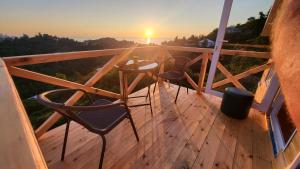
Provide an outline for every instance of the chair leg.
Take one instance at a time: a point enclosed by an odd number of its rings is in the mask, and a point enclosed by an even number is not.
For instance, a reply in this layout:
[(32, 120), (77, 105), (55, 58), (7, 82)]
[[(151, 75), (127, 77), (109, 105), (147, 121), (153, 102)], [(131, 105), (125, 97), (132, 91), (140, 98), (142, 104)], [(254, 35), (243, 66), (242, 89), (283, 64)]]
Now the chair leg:
[(156, 86), (158, 82), (156, 81), (154, 85), (153, 94), (155, 93), (156, 87)]
[(137, 132), (136, 129), (136, 128), (133, 121), (131, 114), (128, 112), (128, 117), (131, 124), (133, 130), (136, 137), (137, 141), (139, 141), (139, 137)]
[(106, 141), (105, 136), (101, 135), (100, 135), (102, 139), (102, 147), (100, 159), (99, 165), (99, 169), (103, 169), (102, 168), (104, 157), (106, 146)]
[(175, 100), (175, 105), (177, 103), (177, 99), (179, 94), (180, 88), (181, 87), (179, 83), (178, 82), (178, 87), (179, 85), (177, 92)]
[(150, 99), (150, 85), (148, 85), (147, 95), (146, 96), (146, 100), (147, 100), (149, 96)]
[(154, 95), (156, 88), (157, 84), (158, 86), (158, 79), (159, 81), (158, 77), (159, 78), (157, 74), (157, 78), (154, 86), (153, 93)]
[(61, 157), (61, 161), (64, 161), (65, 153), (66, 146), (68, 137), (69, 128), (70, 124), (70, 120), (68, 120), (66, 126), (65, 134), (63, 144)]

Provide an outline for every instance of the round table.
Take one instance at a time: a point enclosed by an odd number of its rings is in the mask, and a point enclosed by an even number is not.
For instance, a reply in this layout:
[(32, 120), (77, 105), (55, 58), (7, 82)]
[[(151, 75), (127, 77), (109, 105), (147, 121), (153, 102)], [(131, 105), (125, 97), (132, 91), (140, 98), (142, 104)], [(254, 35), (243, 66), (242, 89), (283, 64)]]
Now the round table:
[(126, 61), (121, 63), (117, 65), (114, 66), (119, 70), (121, 78), (121, 86), (122, 92), (121, 90), (122, 95), (122, 99), (126, 102), (127, 102), (127, 100), (131, 98), (146, 97), (146, 99), (149, 98), (149, 103), (140, 104), (134, 105), (128, 105), (128, 107), (133, 107), (149, 105), (151, 110), (151, 114), (153, 114), (152, 109), (150, 91), (150, 83), (148, 86), (148, 90), (147, 95), (143, 96), (140, 96), (128, 97), (128, 94), (127, 89), (128, 91), (127, 78), (128, 74), (133, 73), (144, 73), (151, 72), (153, 77), (154, 72), (156, 71), (158, 67), (158, 63), (152, 60), (128, 60)]
[(125, 73), (142, 73), (151, 72), (157, 69), (158, 65), (158, 63), (152, 60), (135, 60), (137, 61), (131, 60), (129, 60), (124, 63), (120, 63), (120, 64), (114, 66), (119, 70)]

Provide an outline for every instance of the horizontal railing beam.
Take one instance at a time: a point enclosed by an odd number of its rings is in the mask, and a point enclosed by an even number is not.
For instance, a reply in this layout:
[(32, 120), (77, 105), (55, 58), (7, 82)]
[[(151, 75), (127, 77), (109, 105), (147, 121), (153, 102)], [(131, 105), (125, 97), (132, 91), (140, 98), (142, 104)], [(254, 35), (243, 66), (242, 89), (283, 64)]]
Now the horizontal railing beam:
[(100, 89), (93, 87), (85, 86), (81, 84), (62, 79), (38, 73), (23, 69), (15, 67), (10, 67), (8, 68), (11, 75), (23, 78), (37, 81), (58, 86), (63, 87), (74, 89), (82, 89), (90, 93), (113, 98), (120, 99), (120, 94)]
[[(220, 54), (222, 55), (237, 56), (241, 56), (250, 57), (266, 59), (270, 58), (270, 52), (262, 52), (250, 51), (236, 50), (232, 50), (222, 49)], [(213, 53), (213, 49), (209, 48), (201, 48), (191, 47), (173, 46), (165, 46), (168, 50), (175, 51), (189, 52), (204, 53)]]
[[(80, 51), (76, 52), (56, 53), (48, 54), (28, 55), (22, 56), (2, 57), (5, 62), (7, 66), (19, 66), (36, 64), (43, 63), (56, 62), (61, 61), (72, 60), (89, 58), (105, 56), (110, 56), (119, 54), (127, 50), (130, 50), (130, 48), (120, 48), (116, 49), (108, 49), (100, 50)], [(153, 49), (158, 48), (158, 46), (154, 46), (152, 47), (136, 47), (135, 50), (136, 52), (144, 50), (149, 50)]]

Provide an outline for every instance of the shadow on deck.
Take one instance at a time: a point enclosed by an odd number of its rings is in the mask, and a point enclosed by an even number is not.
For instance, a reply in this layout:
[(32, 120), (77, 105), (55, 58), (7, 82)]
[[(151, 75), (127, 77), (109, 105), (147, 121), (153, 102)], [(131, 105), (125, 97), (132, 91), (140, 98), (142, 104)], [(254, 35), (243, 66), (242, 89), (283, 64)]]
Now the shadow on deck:
[[(138, 131), (140, 142), (137, 142), (135, 138), (129, 122), (124, 121), (107, 135), (107, 147), (104, 162), (104, 168), (108, 169), (133, 168), (137, 169), (146, 168), (158, 169), (169, 168), (177, 169), (181, 168), (185, 169), (192, 168), (210, 168), (231, 169), (260, 168), (265, 169), (272, 168), (271, 161), (273, 157), (266, 121), (264, 115), (257, 111), (252, 109), (247, 120), (236, 120), (228, 118), (219, 111), (221, 99), (207, 94), (198, 95), (195, 91), (190, 91), (188, 95), (185, 90), (181, 90), (177, 104), (174, 103), (177, 86), (173, 85), (169, 88), (168, 85), (160, 84), (154, 96), (152, 95), (154, 116), (151, 117), (149, 106), (144, 107), (132, 108), (132, 115)], [(70, 129), (65, 161), (61, 163), (60, 156), (65, 126), (61, 126), (48, 132), (38, 140), (44, 155), (50, 169), (97, 169), (100, 155), (101, 141), (97, 135), (91, 133), (78, 124), (72, 122)], [(132, 94), (133, 95), (145, 94), (148, 90), (145, 88)], [(130, 101), (135, 103), (140, 102), (144, 102), (144, 97)]]

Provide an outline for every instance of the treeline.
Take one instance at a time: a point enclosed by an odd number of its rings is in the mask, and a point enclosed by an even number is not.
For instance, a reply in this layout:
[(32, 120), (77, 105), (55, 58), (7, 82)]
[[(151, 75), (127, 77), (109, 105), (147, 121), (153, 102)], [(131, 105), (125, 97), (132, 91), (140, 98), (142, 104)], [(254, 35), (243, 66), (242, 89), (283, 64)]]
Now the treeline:
[(44, 34), (38, 33), (40, 34), (31, 37), (25, 34), (20, 37), (7, 37), (0, 42), (0, 57), (11, 56), (39, 54), (52, 53), (61, 52), (80, 51), (89, 50), (106, 49), (115, 48), (128, 47), (133, 45), (134, 43), (133, 41), (129, 41), (123, 40), (124, 41), (119, 41), (113, 38), (102, 38), (95, 40), (88, 40), (81, 42), (77, 41), (73, 39), (60, 37)]
[[(269, 43), (269, 38), (260, 36), (261, 31), (262, 31), (267, 18), (267, 14), (262, 13), (264, 12), (259, 12), (258, 17), (249, 17), (245, 23), (230, 26), (226, 29), (225, 38), (223, 38), (229, 42), (229, 43), (248, 44), (261, 44), (268, 45)], [(192, 35), (189, 37), (175, 37), (174, 40), (163, 42), (164, 45), (183, 46), (193, 46), (198, 45), (199, 40), (208, 39), (215, 41), (217, 36), (218, 28), (217, 28), (213, 30), (213, 31), (206, 35)]]
[[(81, 42), (68, 38), (63, 38), (46, 34), (38, 34), (38, 35), (31, 37), (24, 35), (20, 37), (5, 37), (0, 42), (0, 56), (2, 57), (23, 55), (42, 54), (61, 52), (71, 52), (76, 51), (97, 50), (102, 49), (123, 48), (134, 46), (134, 42), (130, 41), (119, 41), (113, 38), (102, 38), (95, 40), (89, 40)], [(102, 57), (100, 58), (92, 58), (59, 62), (41, 64), (24, 66), (25, 69), (31, 70), (63, 79), (81, 83), (85, 82), (95, 73), (96, 69), (100, 67), (107, 62), (110, 57)], [(38, 104), (34, 99), (29, 99), (33, 96), (45, 91), (58, 88), (55, 86), (25, 79), (14, 77), (14, 81), (26, 109), (33, 125), (35, 127), (39, 126), (51, 113), (51, 111)], [(97, 87), (108, 89), (117, 92), (118, 88), (118, 73), (112, 70), (107, 76), (102, 83), (98, 83)], [(64, 121), (60, 121), (61, 124)], [(117, 81), (112, 81), (116, 79)], [(112, 83), (114, 84), (107, 84)]]
[[(225, 40), (232, 44), (252, 44), (269, 45), (269, 41), (268, 37), (262, 37), (260, 34), (263, 29), (265, 23), (268, 15), (260, 11), (257, 17), (249, 17), (245, 23), (239, 24), (234, 25), (227, 27), (225, 34)], [(266, 62), (266, 60), (256, 58), (252, 58), (236, 56), (232, 56), (228, 57), (220, 57), (219, 61), (228, 69), (231, 73), (236, 74), (240, 73), (256, 65), (260, 65)], [(185, 37), (179, 38), (178, 36), (174, 38), (174, 40), (163, 42), (164, 45), (179, 46), (195, 47), (199, 47), (199, 41), (206, 39), (216, 41), (218, 29), (216, 27), (213, 31), (206, 35), (192, 35), (189, 37)], [(250, 76), (246, 78), (240, 80), (243, 85), (249, 90), (254, 92), (256, 90), (258, 81), (259, 81), (262, 73), (258, 73), (258, 74)], [(258, 51), (267, 51), (270, 49), (266, 48), (244, 47), (226, 45), (226, 43), (223, 43), (223, 49), (245, 50)], [(189, 74), (194, 80), (198, 80), (198, 72), (200, 64), (195, 64), (191, 69)], [(191, 57), (196, 57), (195, 54), (183, 52), (171, 52), (172, 55), (182, 55)], [(225, 78), (221, 72), (217, 71), (215, 76), (214, 81), (218, 81)], [(228, 84), (216, 89), (220, 91), (223, 91), (225, 87), (232, 86), (232, 84)]]
[[(38, 35), (31, 37), (24, 35), (20, 37), (6, 38), (0, 42), (0, 56), (2, 57), (23, 55), (42, 54), (61, 52), (70, 52), (77, 51), (96, 50), (103, 49), (122, 48), (129, 47), (134, 45), (134, 41), (119, 41), (113, 38), (103, 38), (95, 40), (89, 40), (81, 42), (68, 38), (63, 38), (46, 34), (38, 34)], [(32, 70), (57, 77), (74, 81), (82, 83), (86, 80), (91, 72), (95, 71), (96, 68), (101, 66), (110, 58), (106, 57), (102, 57), (100, 58), (95, 58), (85, 59), (73, 61), (66, 61), (62, 62), (41, 64), (35, 65), (25, 66), (26, 69)], [(15, 78), (15, 82), (20, 92), (21, 98), (24, 99), (35, 95), (46, 89), (52, 88), (52, 86), (47, 85), (43, 85), (37, 82), (30, 82), (30, 83), (26, 80)]]

